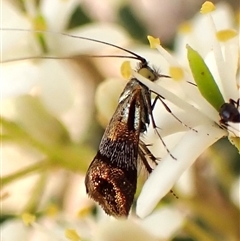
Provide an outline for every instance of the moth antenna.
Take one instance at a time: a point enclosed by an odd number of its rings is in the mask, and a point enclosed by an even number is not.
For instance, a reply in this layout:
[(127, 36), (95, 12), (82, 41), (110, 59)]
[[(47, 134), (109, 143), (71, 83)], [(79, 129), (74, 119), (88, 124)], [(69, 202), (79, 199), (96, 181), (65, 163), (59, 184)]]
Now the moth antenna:
[(0, 61), (0, 63), (5, 63), (19, 61), (25, 60), (40, 59), (57, 59), (62, 60), (73, 59), (77, 59), (81, 57), (98, 58), (124, 58), (135, 59), (135, 60), (137, 59), (133, 56), (115, 55), (88, 55), (80, 54), (82, 55), (74, 56), (41, 56), (37, 56), (23, 57), (11, 59), (7, 59), (7, 60)]
[[(147, 64), (147, 63), (146, 59), (139, 55), (129, 50), (114, 44), (99, 40), (81, 36), (78, 36), (70, 34), (58, 32), (43, 30), (31, 30), (25, 29), (7, 28), (0, 28), (1, 30), (6, 31), (18, 31), (22, 32), (41, 33), (46, 33), (58, 35), (67, 36), (73, 38), (81, 39), (86, 40), (93, 42), (99, 43), (101, 44), (110, 46), (121, 50), (134, 56), (117, 56), (109, 55), (111, 56), (106, 55), (106, 57), (111, 57), (128, 58), (135, 59), (140, 61), (144, 64), (143, 65)], [(88, 56), (95, 57), (100, 57), (100, 55), (98, 56), (90, 55)], [(103, 57), (102, 55), (101, 57)], [(36, 58), (35, 56), (34, 58)]]

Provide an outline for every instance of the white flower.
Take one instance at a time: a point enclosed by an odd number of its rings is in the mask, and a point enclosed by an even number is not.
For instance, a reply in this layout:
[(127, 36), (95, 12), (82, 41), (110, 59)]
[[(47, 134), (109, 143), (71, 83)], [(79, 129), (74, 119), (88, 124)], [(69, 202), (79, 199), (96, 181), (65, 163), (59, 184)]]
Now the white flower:
[[(186, 128), (178, 142), (174, 147), (170, 149), (172, 155), (178, 159), (176, 161), (169, 155), (163, 158), (145, 183), (137, 202), (137, 214), (141, 217), (148, 215), (153, 209), (162, 197), (166, 195), (185, 170), (191, 166), (200, 154), (219, 139), (228, 133), (219, 126), (219, 114), (201, 95), (196, 86), (191, 85), (187, 82), (194, 82), (193, 78), (187, 66), (182, 66), (181, 62), (173, 57), (159, 45), (156, 47), (169, 63), (170, 75), (177, 80), (175, 85), (181, 85), (183, 94), (179, 94), (180, 97), (174, 95), (162, 87), (148, 81), (138, 74), (134, 74), (138, 79), (156, 93), (164, 97), (167, 103), (170, 102), (182, 109), (183, 113), (179, 118), (178, 112), (172, 111), (180, 120), (195, 130), (190, 130)], [(239, 98), (239, 90), (237, 86), (236, 72), (237, 68), (239, 52), (237, 40), (240, 36), (234, 36), (226, 42), (220, 42), (216, 37), (216, 31), (214, 28), (214, 22), (211, 17), (211, 12), (198, 18), (208, 18), (208, 24), (204, 25), (205, 30), (208, 34), (209, 39), (206, 44), (211, 43), (210, 47), (201, 47), (201, 38), (194, 39), (198, 42), (199, 49), (195, 49), (201, 54), (202, 49), (210, 51), (210, 52), (204, 52), (205, 61), (210, 69), (226, 102), (231, 98), (235, 99)], [(163, 131), (159, 131), (162, 137), (171, 134), (171, 128), (166, 128), (167, 124), (163, 126), (161, 122), (157, 124)], [(185, 38), (185, 44), (192, 46), (197, 46), (194, 41), (191, 42), (193, 36), (189, 36), (189, 38)], [(163, 109), (158, 115), (156, 110), (154, 116), (159, 115), (159, 119), (164, 119)], [(222, 9), (220, 5), (220, 10), (214, 11), (217, 17), (218, 11), (222, 14)], [(213, 61), (209, 64), (208, 60), (210, 54)], [(221, 22), (226, 23), (222, 17)], [(208, 36), (204, 35), (201, 37), (205, 38)], [(175, 133), (177, 127), (174, 126)], [(232, 54), (228, 54), (230, 50)], [(215, 62), (215, 66), (211, 64)], [(178, 131), (182, 131), (181, 127)]]

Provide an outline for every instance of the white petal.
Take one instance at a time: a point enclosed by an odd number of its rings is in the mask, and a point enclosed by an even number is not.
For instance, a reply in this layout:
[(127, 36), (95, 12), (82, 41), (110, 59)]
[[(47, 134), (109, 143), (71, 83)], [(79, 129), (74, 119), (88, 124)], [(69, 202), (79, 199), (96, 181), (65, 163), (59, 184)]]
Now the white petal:
[(39, 80), (40, 74), (40, 72), (37, 65), (30, 61), (26, 61), (22, 62), (5, 64), (1, 65), (1, 70), (0, 68), (1, 74), (1, 90), (2, 98), (8, 98), (17, 96), (23, 94), (28, 93)]
[[(6, 1), (1, 1), (1, 27), (8, 28), (28, 28), (31, 26), (30, 22), (25, 15), (22, 14), (18, 9), (13, 6), (15, 5), (9, 2), (11, 1), (8, 1), (4, 0)], [(15, 42), (17, 42), (16, 40), (15, 38)]]
[(187, 132), (177, 146), (171, 150), (172, 155), (178, 159), (174, 160), (172, 157), (168, 156), (160, 161), (158, 165), (144, 185), (140, 195), (137, 202), (137, 213), (140, 217), (144, 217), (150, 213), (162, 197), (166, 195), (185, 170), (191, 166), (199, 155), (211, 145), (224, 135), (226, 131), (224, 131), (218, 127), (209, 125), (207, 126), (202, 125), (195, 129), (199, 132), (189, 131)]
[(194, 169), (191, 167), (184, 172), (177, 182), (175, 186), (177, 190), (177, 192), (180, 192), (182, 197), (186, 197), (189, 198), (194, 196), (196, 191), (196, 189), (194, 181)]
[(31, 235), (32, 239), (30, 240), (39, 241), (60, 241), (67, 240), (63, 238), (64, 236), (64, 231), (62, 227), (55, 222), (54, 221), (56, 220), (43, 220), (42, 222), (46, 221), (45, 225), (39, 224), (35, 222), (32, 225), (33, 229), (32, 227), (33, 232)]
[(17, 58), (25, 56), (31, 56), (35, 53), (32, 51), (38, 51), (36, 44), (35, 46), (35, 41), (34, 37), (28, 32), (19, 31), (11, 30), (11, 28), (18, 29), (31, 29), (31, 23), (29, 19), (24, 15), (8, 1), (1, 1), (1, 10), (2, 8), (1, 15), (2, 13), (1, 20), (1, 28), (4, 28), (1, 31), (1, 62), (8, 59)]
[(173, 207), (164, 207), (156, 211), (141, 221), (140, 224), (149, 232), (160, 239), (170, 239), (177, 230), (180, 229), (183, 224), (184, 218), (184, 216), (180, 211)]
[(215, 24), (218, 31), (224, 29), (232, 28), (234, 25), (234, 12), (233, 12), (231, 7), (230, 6), (227, 2), (222, 2), (216, 5), (216, 10), (211, 13)]
[(4, 222), (1, 226), (1, 239), (5, 241), (26, 240), (30, 240), (28, 239), (29, 235), (29, 228), (23, 224), (22, 220), (14, 219), (12, 219), (9, 221)]
[(239, 38), (239, 31), (238, 34), (235, 38), (230, 40), (225, 43), (224, 49), (225, 57), (225, 61), (226, 67), (225, 65), (226, 70), (227, 80), (222, 80), (225, 85), (224, 84), (224, 89), (225, 99), (227, 102), (230, 98), (235, 99), (239, 98), (239, 89), (237, 86), (237, 80), (236, 78), (239, 67), (239, 43), (240, 45)]
[(117, 79), (106, 79), (106, 80), (99, 84), (96, 91), (95, 98), (96, 107), (98, 112), (98, 118), (101, 124), (102, 124), (105, 128), (112, 116), (115, 111), (118, 104), (118, 99), (123, 89), (126, 84), (126, 81)]
[[(2, 192), (10, 195), (1, 201), (1, 206), (4, 214), (15, 213), (20, 213), (23, 209), (29, 199), (31, 194), (31, 190), (35, 187), (36, 183), (39, 178), (38, 172), (33, 174), (25, 177), (9, 184), (3, 188)], [(11, 144), (2, 144), (1, 149), (1, 176), (5, 177), (14, 173), (22, 169), (24, 169), (42, 159), (43, 155), (40, 154), (35, 151), (30, 151), (29, 149), (25, 148), (16, 147), (15, 145)], [(15, 161), (17, 160), (22, 160), (21, 161)]]
[(87, 196), (86, 192), (86, 188), (84, 183), (84, 179), (83, 175), (79, 175), (79, 173), (68, 176), (68, 180), (69, 184), (65, 191), (63, 203), (63, 208), (64, 212), (66, 212), (68, 217), (70, 217), (73, 221), (76, 217), (76, 214), (82, 212), (80, 211), (85, 210), (92, 204), (92, 200)]
[(240, 137), (240, 123), (238, 122), (239, 123), (228, 122), (227, 130), (229, 131), (229, 135), (233, 137)]
[(138, 225), (129, 219), (127, 220), (111, 220), (107, 222), (101, 223), (98, 227), (94, 235), (93, 241), (134, 241), (132, 240), (141, 241), (157, 241), (158, 239), (145, 230), (139, 225)]
[(46, 0), (42, 0), (40, 6), (41, 12), (45, 19), (46, 20), (48, 29), (50, 30), (62, 32), (63, 31), (67, 28), (67, 25), (72, 14), (74, 10), (79, 4), (79, 0), (69, 0), (65, 1), (61, 0), (50, 0), (52, 1)]
[(41, 71), (41, 77), (39, 81), (39, 88), (40, 86), (39, 94), (42, 101), (49, 110), (55, 114), (63, 113), (65, 111), (73, 104), (74, 98), (74, 89), (72, 83), (75, 80), (81, 78), (81, 76), (77, 76), (77, 74), (72, 67), (69, 62), (63, 61), (59, 61), (40, 61), (38, 64), (39, 71)]

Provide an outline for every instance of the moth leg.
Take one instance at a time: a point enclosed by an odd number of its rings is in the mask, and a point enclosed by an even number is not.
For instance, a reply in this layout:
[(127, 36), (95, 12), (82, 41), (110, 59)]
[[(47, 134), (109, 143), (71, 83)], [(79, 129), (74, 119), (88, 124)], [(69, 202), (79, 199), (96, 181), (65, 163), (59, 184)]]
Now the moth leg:
[(157, 100), (161, 101), (161, 102), (167, 111), (179, 122), (184, 126), (189, 129), (194, 131), (196, 132), (198, 131), (193, 128), (187, 125), (180, 120), (171, 110), (163, 100), (162, 100), (163, 98), (158, 95), (157, 95), (154, 100), (152, 105), (152, 109), (153, 109), (157, 101)]

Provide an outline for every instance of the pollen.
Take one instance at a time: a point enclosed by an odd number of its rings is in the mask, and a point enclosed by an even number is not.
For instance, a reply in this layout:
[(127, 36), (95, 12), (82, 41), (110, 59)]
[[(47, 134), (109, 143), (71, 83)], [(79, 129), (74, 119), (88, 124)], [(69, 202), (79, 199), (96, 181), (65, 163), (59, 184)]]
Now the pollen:
[(184, 77), (184, 73), (182, 68), (175, 66), (171, 66), (169, 69), (169, 73), (172, 79), (173, 79), (177, 81), (182, 80)]
[(29, 213), (23, 213), (22, 215), (22, 219), (25, 225), (28, 226), (32, 224), (36, 219), (36, 216)]
[(182, 33), (190, 33), (192, 30), (192, 25), (190, 23), (186, 21), (187, 22), (182, 23), (179, 27), (179, 32)]
[(205, 1), (207, 2), (204, 2), (201, 8), (200, 13), (205, 14), (212, 12), (215, 10), (215, 5), (211, 2), (209, 1)]
[(81, 239), (79, 235), (77, 234), (76, 230), (72, 229), (66, 229), (65, 232), (65, 237), (72, 241), (80, 241)]
[(124, 61), (121, 66), (121, 76), (122, 74), (123, 78), (128, 79), (131, 77), (132, 73), (131, 65), (129, 61)]
[(236, 35), (237, 37), (237, 32), (235, 30), (231, 29), (227, 29), (225, 30), (221, 30), (216, 33), (216, 36), (219, 41), (224, 42), (225, 42), (235, 37)]
[(160, 39), (159, 38), (155, 38), (152, 36), (148, 35), (147, 37), (150, 44), (150, 48), (154, 49), (155, 47), (156, 49), (159, 44), (160, 46)]

